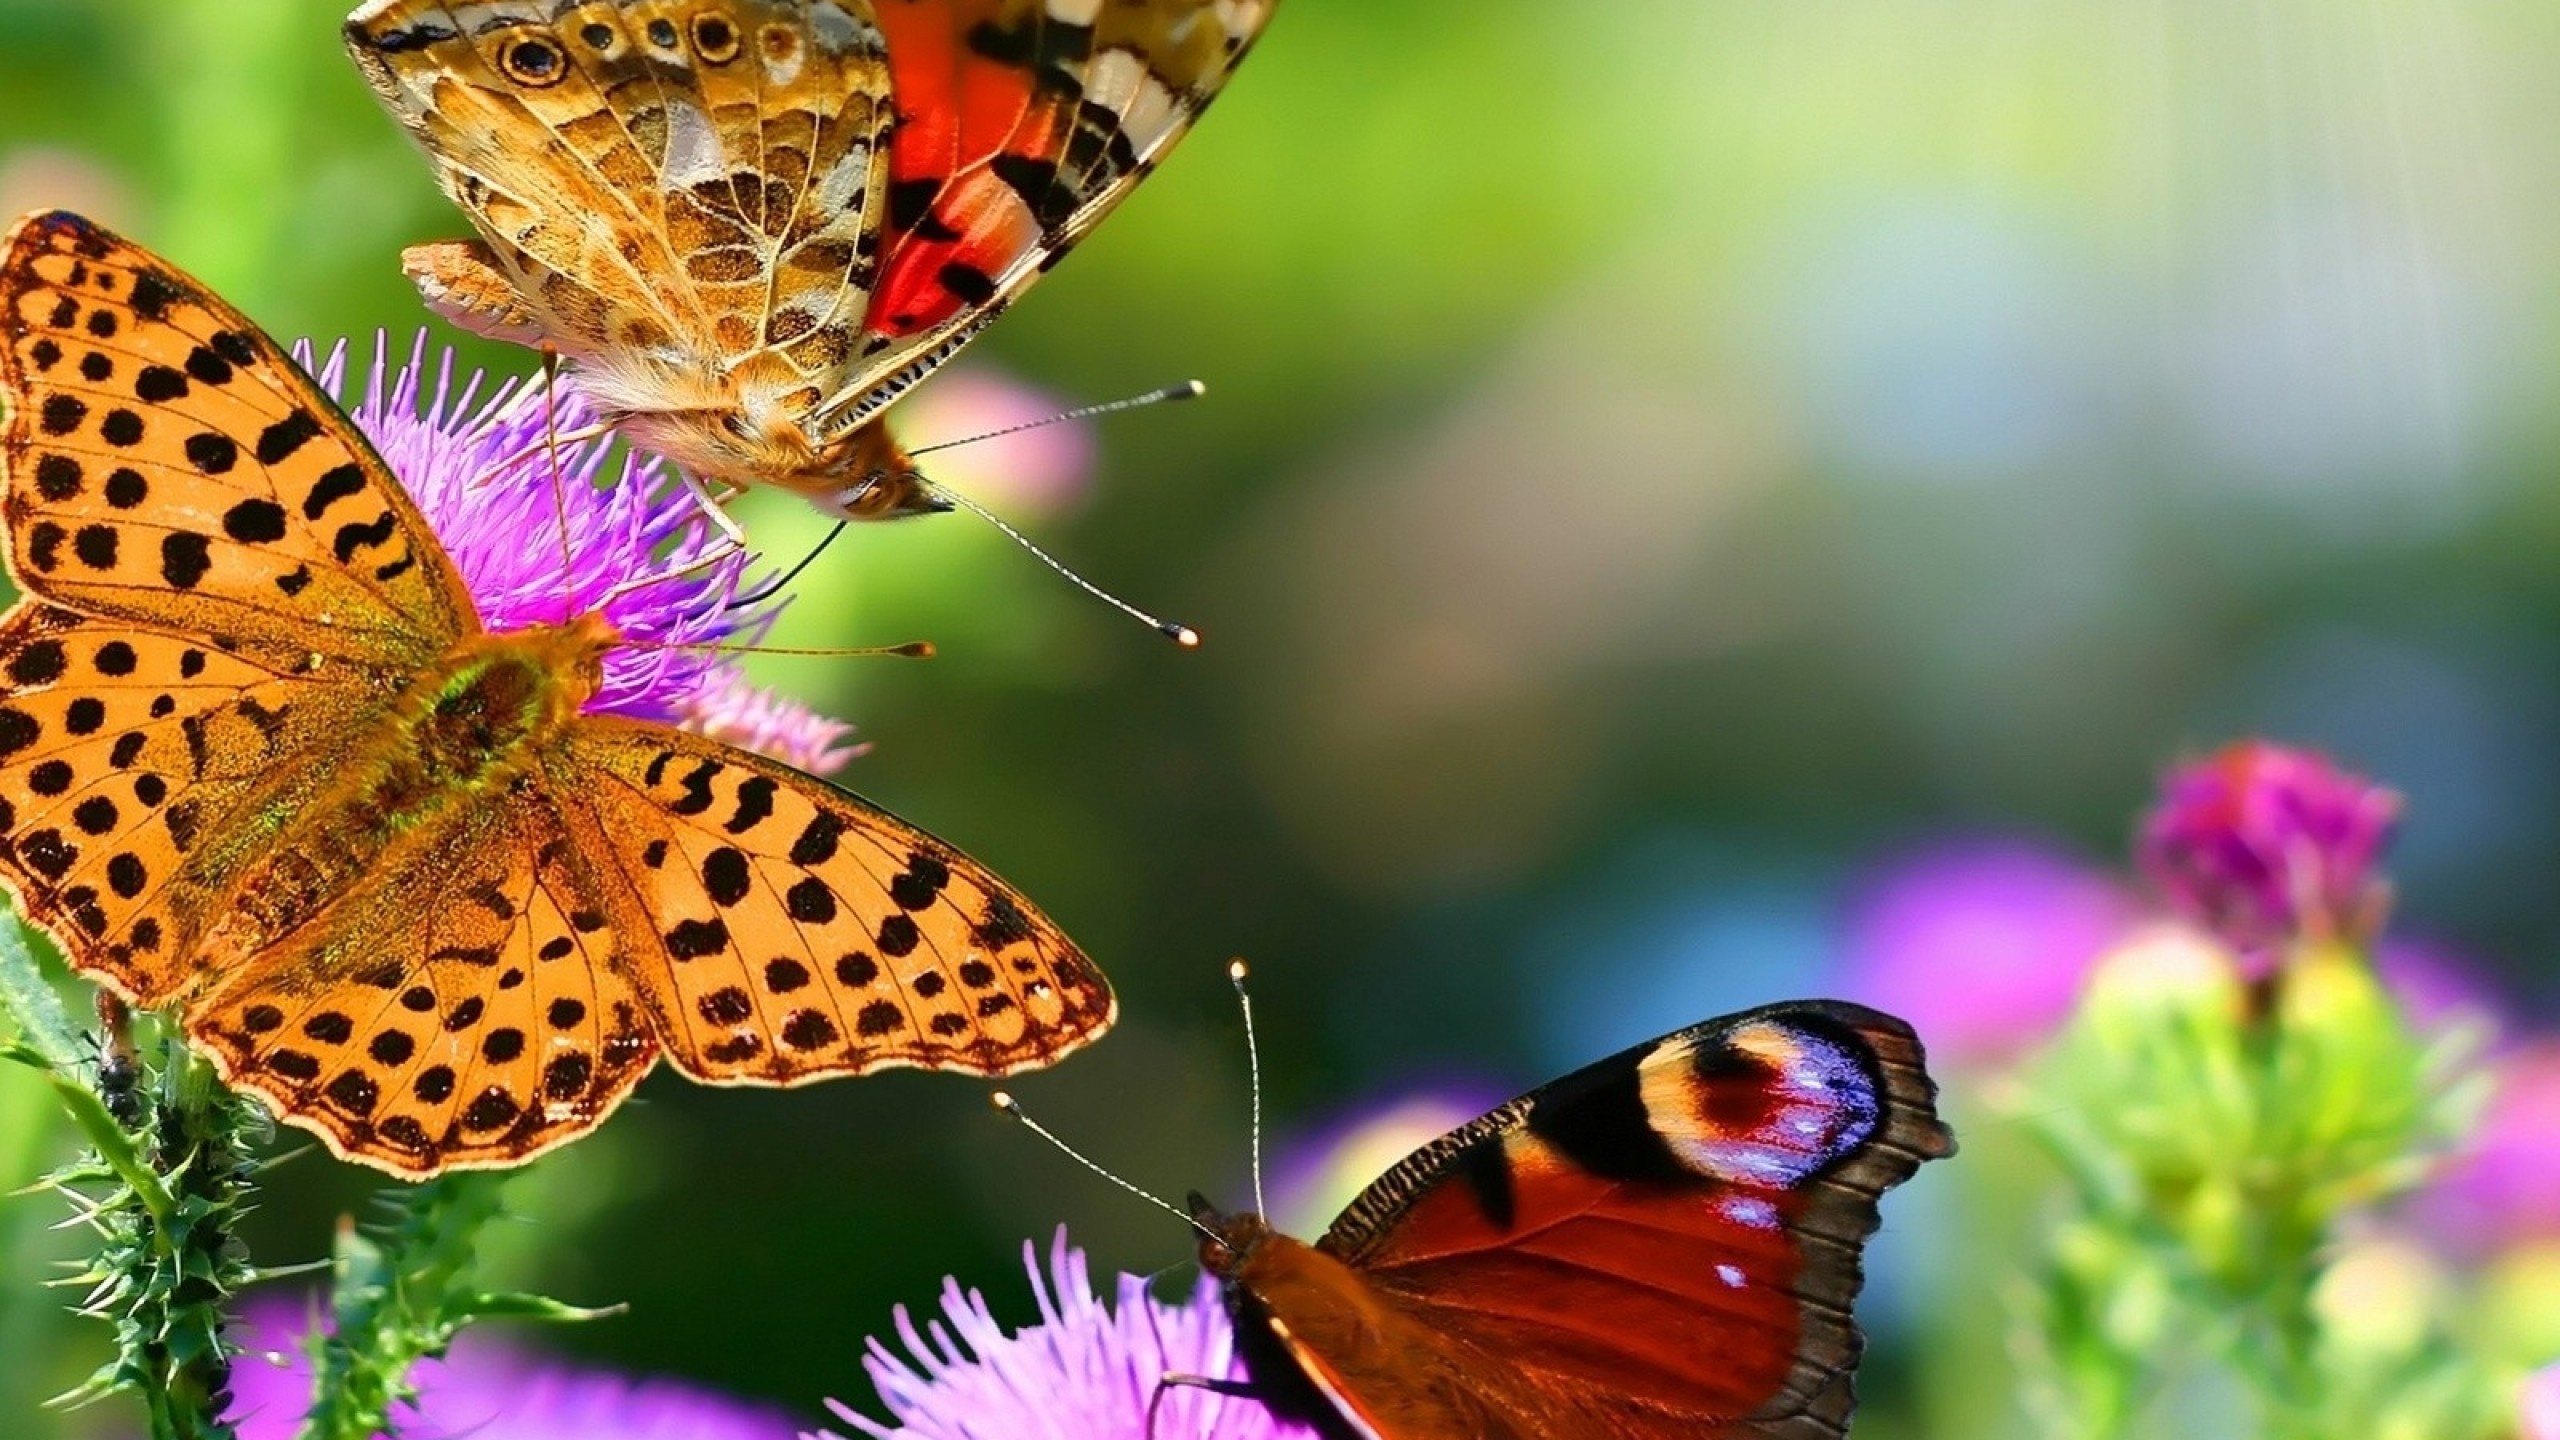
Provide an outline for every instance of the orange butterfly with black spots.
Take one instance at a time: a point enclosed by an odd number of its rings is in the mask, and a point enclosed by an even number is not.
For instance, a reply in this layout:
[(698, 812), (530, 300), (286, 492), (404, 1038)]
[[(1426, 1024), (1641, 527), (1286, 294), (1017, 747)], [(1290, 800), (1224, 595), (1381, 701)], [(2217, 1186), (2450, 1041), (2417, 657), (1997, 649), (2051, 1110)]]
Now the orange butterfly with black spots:
[(9, 571), (25, 595), (0, 621), (0, 881), (82, 972), (142, 1006), (177, 1006), (187, 1035), (225, 1074), (347, 1158), (405, 1176), (518, 1163), (597, 1126), (661, 1055), (704, 1083), (782, 1086), (902, 1064), (993, 1076), (1049, 1064), (1102, 1034), (1116, 1013), (1109, 985), (1079, 950), (1007, 883), (933, 837), (821, 780), (671, 726), (582, 712), (619, 637), (601, 616), (492, 634), (436, 536), (393, 475), (331, 399), (253, 323), (161, 260), (77, 216), (28, 217), (0, 243), (0, 377), (8, 407), (0, 464)]
[(443, 189), (477, 227), (479, 240), (413, 247), (404, 264), (434, 309), (479, 334), (541, 346), (570, 360), (572, 378), (624, 434), (705, 480), (784, 487), (847, 519), (876, 519), (948, 508), (881, 422), (886, 408), (975, 337), (1100, 221), (1188, 130), (1267, 24), (1276, 0), (370, 0), (346, 20), (347, 48), (383, 103), (429, 155)]

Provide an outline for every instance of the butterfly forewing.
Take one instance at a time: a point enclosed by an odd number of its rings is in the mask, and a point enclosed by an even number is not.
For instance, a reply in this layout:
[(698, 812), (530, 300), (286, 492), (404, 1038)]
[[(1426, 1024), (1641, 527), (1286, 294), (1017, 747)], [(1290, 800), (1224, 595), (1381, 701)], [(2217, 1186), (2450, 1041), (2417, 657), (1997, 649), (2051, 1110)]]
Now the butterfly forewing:
[(935, 838), (826, 783), (724, 746), (662, 728), (595, 718), (572, 728), (555, 763), (563, 804), (586, 816), (581, 842), (600, 851), (609, 908), (648, 925), (632, 970), (674, 1063), (705, 1081), (779, 1085), (903, 1064), (997, 1076), (1050, 1063), (1097, 1037), (1116, 1013), (1109, 986), (1082, 953), (1005, 882)]
[(864, 366), (853, 378), (839, 424), (873, 415), (1054, 265), (1144, 177), (1206, 108), (1267, 23), (1278, 0), (1162, 0), (1094, 5), (1088, 0), (877, 0), (900, 124), (890, 139), (887, 245), (865, 323)]
[(1402, 1368), (1373, 1365), (1335, 1313), (1292, 1313), (1285, 1299), (1271, 1307), (1301, 1359), (1391, 1440), (1429, 1432), (1380, 1418), (1416, 1409), (1416, 1385), (1454, 1385), (1523, 1435), (1806, 1437), (1842, 1434), (1853, 1399), (1848, 1379), (1860, 1346), (1850, 1309), (1860, 1283), (1859, 1246), (1878, 1224), (1877, 1197), (1953, 1144), (1937, 1117), (1917, 1044), (1902, 1022), (1853, 1006), (1808, 1002), (1767, 1008), (1684, 1030), (1566, 1077), (1416, 1153), (1361, 1196), (1319, 1243), (1318, 1252), (1351, 1268), (1416, 1340)]
[(4, 448), (10, 571), (24, 590), (97, 614), (224, 640), (280, 669), (314, 658), (410, 668), (441, 654), (471, 623), (468, 598), (439, 546), (389, 472), (297, 365), (237, 311), (149, 255), (73, 215), (31, 215), (10, 233), (0, 263), (10, 325), (0, 375), (12, 400)]
[(229, 1080), (267, 1096), (288, 1119), (321, 1135), (336, 1153), (406, 1173), (516, 1164), (594, 1127), (648, 1070), (657, 1052), (594, 886), (553, 810), (536, 796), (520, 793), (455, 812), (385, 857), (366, 883), (273, 946), (241, 959), (236, 973), (189, 1010), (188, 1034), (215, 1057)]
[(747, 428), (802, 419), (817, 396), (843, 385), (870, 280), (890, 110), (879, 34), (861, 0), (607, 0), (567, 7), (527, 0), (392, 0), (363, 7), (347, 21), (348, 46), (389, 109), (429, 153), (445, 190), (479, 228), (483, 244), (413, 250), (410, 269), (436, 304), (481, 333), (540, 339), (582, 364), (582, 377), (612, 412), (726, 412)]

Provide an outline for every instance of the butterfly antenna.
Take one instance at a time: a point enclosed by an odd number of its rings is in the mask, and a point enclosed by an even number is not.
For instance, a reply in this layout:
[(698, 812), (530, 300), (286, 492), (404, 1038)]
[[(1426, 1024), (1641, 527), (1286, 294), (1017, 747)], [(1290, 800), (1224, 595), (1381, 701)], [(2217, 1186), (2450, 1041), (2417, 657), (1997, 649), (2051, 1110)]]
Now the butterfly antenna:
[(910, 456), (918, 456), (1013, 435), (1057, 424), (1099, 417), (1160, 404), (1190, 400), (1206, 394), (1204, 382), (1194, 379), (1121, 399), (1078, 407), (1037, 419), (958, 439), (933, 443), (910, 451)]
[(1218, 1240), (1218, 1235), (1182, 1209), (1143, 1189), (1087, 1157), (1028, 1115), (1015, 1098), (1007, 1092), (997, 1091), (990, 1096), (994, 1107), (1025, 1127), (1081, 1166), (1133, 1196), (1175, 1217), (1208, 1239)]
[(639, 651), (689, 651), (733, 655), (749, 654), (827, 659), (887, 657), (917, 659), (933, 659), (938, 652), (933, 642), (921, 640), (883, 646), (862, 647), (780, 647), (708, 641), (685, 642), (625, 640), (616, 642), (616, 648)]
[(1242, 1014), (1248, 1055), (1251, 1104), (1250, 1124), (1252, 1176), (1256, 1213), (1268, 1216), (1269, 1211), (1264, 1191), (1263, 1166), (1263, 1103), (1261, 1070), (1253, 1007), (1247, 983), (1250, 968), (1242, 958), (1230, 961), (1228, 976), (1235, 990)]
[(1016, 528), (966, 496), (937, 485), (932, 493), (954, 503), (992, 526), (1078, 588), (1127, 615), (1140, 621), (1185, 649), (1197, 649), (1202, 642), (1199, 633), (1189, 626), (1161, 619), (1122, 600), (1089, 581), (1045, 551)]
[[(1193, 379), (1121, 399), (1078, 407), (1037, 419), (957, 439), (938, 442), (909, 451), (910, 456), (921, 456), (1064, 423), (1197, 398), (1206, 394), (1205, 382)], [(973, 502), (940, 486), (933, 492), (951, 500), (991, 524), (1083, 590), (1154, 628), (1184, 648), (1197, 648), (1201, 638), (1190, 627), (1166, 623), (1131, 606), (1084, 580), (1014, 529)], [(844, 533), (848, 522), (840, 520), (815, 546), (779, 578), (730, 603), (731, 610), (760, 603), (786, 588)]]

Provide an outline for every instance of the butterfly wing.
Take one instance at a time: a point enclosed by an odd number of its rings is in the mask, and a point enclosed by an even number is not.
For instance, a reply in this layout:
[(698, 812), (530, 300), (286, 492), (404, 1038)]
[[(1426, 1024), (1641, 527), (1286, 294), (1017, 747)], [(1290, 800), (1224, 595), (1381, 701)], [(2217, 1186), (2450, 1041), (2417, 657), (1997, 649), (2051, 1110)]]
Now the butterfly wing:
[(364, 884), (234, 970), (234, 977), (188, 1008), (187, 1032), (231, 1082), (263, 1094), (287, 1122), (312, 1131), (341, 1157), (412, 1177), (450, 1169), (512, 1166), (596, 1127), (650, 1068), (658, 1051), (626, 975), (622, 943), (550, 799), (529, 786), (453, 813), (388, 853)]
[(874, 0), (887, 51), (897, 124), (890, 138), (885, 245), (863, 326), (859, 365), (840, 392), (842, 425), (867, 420), (953, 353), (1100, 222), (1187, 131), (1267, 24), (1275, 0)]
[(264, 667), (248, 654), (222, 651), (205, 640), (82, 615), (29, 600), (0, 620), (0, 877), (24, 917), (48, 929), (73, 964), (141, 1004), (158, 1005), (196, 984), (202, 973), (193, 960), (202, 926), (260, 855), (264, 834), (243, 818), (271, 809), (291, 813), (326, 772), (311, 759), (379, 713), (384, 702), (347, 666), (318, 675)]
[(537, 338), (581, 363), (581, 380), (611, 412), (733, 414), (756, 426), (769, 416), (804, 416), (849, 359), (875, 259), (890, 80), (865, 0), (599, 0), (569, 7), (542, 0), (371, 0), (346, 21), (347, 47), (384, 104), (429, 155), (443, 188), (480, 231), (480, 244), (420, 247), (408, 263), (430, 302), (468, 328), (507, 339)]
[[(1254, 1288), (1298, 1360), (1346, 1410), (1390, 1440), (1440, 1433), (1405, 1417), (1479, 1404), (1490, 1418), (1468, 1428), (1533, 1435), (1829, 1437), (1845, 1433), (1860, 1339), (1850, 1311), (1861, 1280), (1860, 1246), (1877, 1225), (1878, 1196), (1954, 1144), (1937, 1117), (1918, 1042), (1901, 1022), (1857, 1006), (1812, 1002), (1774, 1006), (1692, 1027), (1567, 1076), (1416, 1153), (1362, 1194), (1303, 1261)], [(1296, 1298), (1321, 1275), (1334, 1274), (1333, 1303), (1320, 1307)], [(1347, 1327), (1340, 1317), (1365, 1306), (1382, 1316)], [(1336, 1264), (1363, 1283), (1349, 1300)]]
[(1117, 1005), (1103, 977), (1071, 942), (1002, 879), (927, 834), (833, 786), (729, 746), (659, 726), (591, 716), (569, 732), (558, 766), (573, 835), (597, 860), (607, 910), (635, 942), (631, 974), (670, 1058), (689, 1075), (713, 1083), (783, 1085), (901, 1065), (998, 1075), (1048, 1065), (1098, 1036), (1113, 1021)]
[(1, 445), (11, 575), (26, 592), (87, 613), (224, 641), (272, 671), (288, 672), (317, 658), (413, 672), (478, 625), (466, 589), (405, 492), (312, 380), (239, 312), (136, 246), (76, 216), (56, 211), (26, 217), (0, 245), (0, 298), (9, 320), (0, 378), (12, 403)]

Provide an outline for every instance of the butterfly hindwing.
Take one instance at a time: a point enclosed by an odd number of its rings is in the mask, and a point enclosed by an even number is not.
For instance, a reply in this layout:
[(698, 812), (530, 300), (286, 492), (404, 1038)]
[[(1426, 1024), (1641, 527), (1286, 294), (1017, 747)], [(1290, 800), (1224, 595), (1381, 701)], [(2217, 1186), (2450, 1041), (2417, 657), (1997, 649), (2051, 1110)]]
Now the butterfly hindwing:
[(1679, 1031), (1556, 1081), (1415, 1153), (1358, 1198), (1312, 1250), (1278, 1238), (1236, 1273), (1297, 1362), (1346, 1413), (1388, 1440), (1456, 1434), (1553, 1434), (1557, 1416), (1606, 1421), (1592, 1432), (1627, 1437), (1833, 1437), (1845, 1432), (1860, 1341), (1851, 1315), (1864, 1239), (1877, 1227), (1877, 1197), (1954, 1143), (1938, 1118), (1917, 1042), (1903, 1023), (1857, 1006), (1806, 1001), (1769, 1007)]
[(648, 944), (635, 944), (633, 976), (657, 1021), (671, 1060), (706, 1082), (780, 1085), (904, 1064), (995, 1076), (1048, 1064), (1097, 1037), (1116, 1015), (1109, 986), (1081, 952), (1004, 881), (935, 838), (826, 783), (720, 744), (663, 728), (598, 718), (579, 722), (562, 744), (563, 801), (589, 817), (580, 841), (598, 851), (610, 908), (650, 923)]
[(260, 856), (238, 817), (267, 803), (290, 807), (324, 777), (313, 758), (378, 713), (384, 703), (349, 666), (317, 675), (270, 670), (245, 653), (226, 652), (207, 640), (82, 615), (39, 602), (21, 604), (0, 622), (0, 874), (25, 916), (54, 932), (73, 962), (142, 1004), (160, 1004), (199, 980), (191, 958), (210, 905)]
[(368, 665), (415, 666), (440, 653), (471, 624), (467, 593), (407, 496), (317, 386), (254, 324), (186, 277), (79, 217), (53, 211), (23, 219), (0, 248), (0, 284), (10, 320), (0, 379), (12, 403), (3, 445), (10, 571), (24, 590), (83, 610), (185, 633), (221, 636), (278, 669), (319, 657)]
[(523, 793), (460, 810), (384, 858), (367, 882), (274, 945), (240, 959), (237, 974), (190, 1008), (187, 1030), (233, 1082), (264, 1094), (288, 1121), (319, 1134), (337, 1154), (406, 1174), (517, 1164), (597, 1126), (651, 1067), (657, 1048), (625, 975), (620, 943), (555, 812), (539, 795)]

